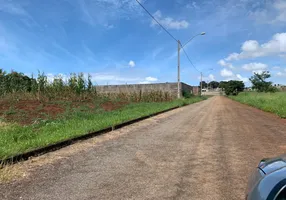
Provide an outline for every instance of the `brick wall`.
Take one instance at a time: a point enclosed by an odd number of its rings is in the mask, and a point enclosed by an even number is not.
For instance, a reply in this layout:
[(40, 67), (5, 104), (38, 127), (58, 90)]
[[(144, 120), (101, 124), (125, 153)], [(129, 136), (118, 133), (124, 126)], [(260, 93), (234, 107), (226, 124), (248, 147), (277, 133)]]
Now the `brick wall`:
[[(136, 84), (116, 85), (112, 85), (96, 86), (96, 88), (97, 92), (101, 94), (115, 93), (130, 93), (137, 92), (141, 91), (142, 93), (146, 92), (155, 91), (169, 92), (172, 96), (176, 97), (177, 95), (177, 83), (156, 83), (154, 84)], [(181, 83), (181, 94), (182, 96), (182, 91), (184, 91), (192, 93), (192, 86), (188, 85), (184, 83)]]

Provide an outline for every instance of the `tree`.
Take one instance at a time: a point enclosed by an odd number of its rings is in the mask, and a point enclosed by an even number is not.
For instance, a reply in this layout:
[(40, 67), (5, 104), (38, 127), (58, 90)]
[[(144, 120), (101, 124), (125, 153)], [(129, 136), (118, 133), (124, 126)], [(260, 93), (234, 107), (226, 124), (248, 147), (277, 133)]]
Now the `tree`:
[(243, 91), (245, 86), (243, 82), (241, 81), (231, 80), (227, 82), (226, 82), (224, 86), (225, 86), (225, 91), (226, 95), (237, 95), (238, 93)]
[(269, 71), (264, 71), (261, 73), (254, 73), (254, 75), (249, 79), (253, 86), (251, 87), (259, 92), (275, 92), (275, 88), (272, 86), (272, 82), (265, 80), (271, 77), (271, 73), (270, 75)]
[(219, 87), (219, 82), (215, 81), (211, 81), (208, 85), (209, 85), (209, 87), (214, 89)]
[[(207, 88), (207, 83), (204, 81), (202, 81), (202, 88)], [(199, 84), (199, 87), (201, 87), (201, 81)]]
[(228, 82), (226, 81), (221, 81), (219, 84), (219, 88), (225, 89)]

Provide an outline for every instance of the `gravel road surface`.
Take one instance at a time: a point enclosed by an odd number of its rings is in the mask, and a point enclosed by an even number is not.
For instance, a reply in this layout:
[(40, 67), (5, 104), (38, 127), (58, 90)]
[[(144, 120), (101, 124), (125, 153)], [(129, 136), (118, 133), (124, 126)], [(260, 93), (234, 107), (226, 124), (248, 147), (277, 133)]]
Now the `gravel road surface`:
[(244, 192), (249, 174), (257, 165), (261, 158), (278, 155), (286, 152), (286, 122), (273, 115), (233, 101), (223, 97), (213, 97), (208, 100), (168, 112), (96, 138), (88, 140), (19, 164), (18, 170), (23, 171), (22, 177), (8, 183), (0, 183), (0, 199), (57, 200), (120, 199), (124, 200), (131, 199), (178, 199), (219, 200), (244, 199)]

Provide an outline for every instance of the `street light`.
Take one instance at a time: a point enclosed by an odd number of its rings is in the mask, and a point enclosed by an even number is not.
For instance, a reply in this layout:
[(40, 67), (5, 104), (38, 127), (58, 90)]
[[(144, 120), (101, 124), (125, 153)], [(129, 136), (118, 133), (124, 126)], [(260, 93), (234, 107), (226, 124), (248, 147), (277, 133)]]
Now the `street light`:
[(177, 85), (178, 83), (177, 89), (178, 87), (178, 92), (177, 90), (178, 94), (177, 93), (179, 99), (181, 95), (180, 90), (180, 52), (181, 48), (185, 47), (188, 43), (196, 37), (201, 35), (205, 35), (206, 33), (204, 32), (202, 32), (198, 34), (189, 39), (184, 45), (181, 45), (181, 44), (180, 40), (176, 41), (178, 42), (178, 81)]
[(201, 35), (205, 35), (207, 33), (204, 32), (202, 32), (194, 36), (185, 43), (182, 47), (183, 48), (184, 47), (192, 40), (196, 37)]

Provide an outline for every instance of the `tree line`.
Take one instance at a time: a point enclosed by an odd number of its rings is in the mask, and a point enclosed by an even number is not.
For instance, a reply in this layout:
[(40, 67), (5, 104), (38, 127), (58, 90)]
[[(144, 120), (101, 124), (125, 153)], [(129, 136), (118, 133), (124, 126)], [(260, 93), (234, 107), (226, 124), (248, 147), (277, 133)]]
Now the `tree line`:
[[(207, 83), (204, 81), (200, 82), (199, 86), (199, 88), (202, 82), (202, 88), (210, 88), (212, 89), (221, 88), (225, 91), (226, 95), (236, 95), (240, 92), (244, 91), (245, 87), (245, 84), (241, 81), (233, 80), (229, 80), (231, 81), (219, 81), (221, 82), (213, 81)], [(278, 90), (277, 88), (273, 86), (271, 81), (267, 81), (271, 76), (270, 72), (268, 71), (264, 71), (261, 73), (254, 73), (254, 75), (249, 78), (250, 82), (252, 83), (252, 87), (251, 87), (254, 91), (261, 92), (277, 92)]]

